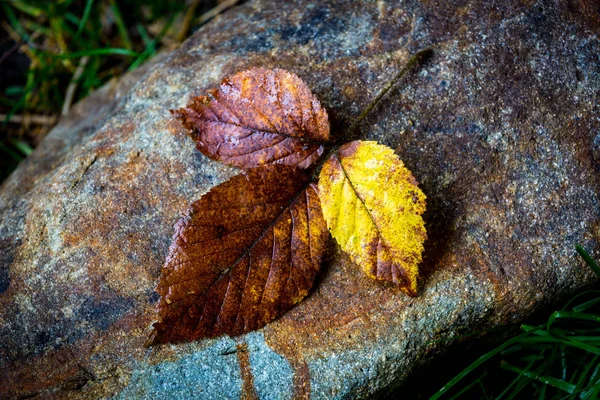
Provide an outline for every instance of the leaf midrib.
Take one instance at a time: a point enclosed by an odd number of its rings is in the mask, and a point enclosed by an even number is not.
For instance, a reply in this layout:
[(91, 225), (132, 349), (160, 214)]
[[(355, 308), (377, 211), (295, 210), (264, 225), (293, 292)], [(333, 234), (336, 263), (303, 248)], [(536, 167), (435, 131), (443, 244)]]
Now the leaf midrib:
[(254, 133), (261, 133), (265, 134), (278, 135), (295, 140), (316, 145), (325, 146), (330, 143), (327, 141), (320, 141), (308, 138), (303, 137), (293, 136), (289, 134), (274, 130), (274, 131), (255, 128), (246, 125), (223, 121), (218, 119), (216, 120), (210, 119), (203, 117), (199, 117), (200, 120), (205, 122), (216, 123), (224, 125), (229, 125), (248, 130)]
[(336, 152), (334, 155), (338, 161), (345, 178), (348, 182), (354, 193), (361, 203), (365, 209), (369, 218), (373, 224), (377, 233), (383, 240), (383, 236), (378, 226), (372, 216), (369, 209), (366, 205), (365, 201), (361, 197), (355, 187), (347, 172), (344, 167), (341, 159)]

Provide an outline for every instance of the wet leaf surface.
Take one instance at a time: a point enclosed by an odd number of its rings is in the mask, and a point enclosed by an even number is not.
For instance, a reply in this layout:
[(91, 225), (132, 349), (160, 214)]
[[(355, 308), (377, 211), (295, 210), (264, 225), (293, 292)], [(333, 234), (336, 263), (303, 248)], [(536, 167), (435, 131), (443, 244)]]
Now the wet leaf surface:
[(324, 145), (329, 139), (329, 123), (327, 114), (305, 83), (296, 75), (285, 70), (254, 68), (234, 75), (225, 79), (217, 89), (211, 91), (205, 96), (195, 97), (187, 107), (171, 111), (190, 132), (191, 137), (196, 141), (197, 147), (202, 153), (216, 160), (245, 169), (267, 164), (281, 164), (307, 168), (317, 160), (324, 150)]
[(153, 325), (154, 330), (147, 344), (186, 341), (225, 334), (235, 335), (257, 329), (282, 314), (307, 295), (315, 280), (329, 236), (322, 216), (316, 184), (310, 183), (306, 173), (296, 168), (276, 165), (252, 169), (241, 175), (236, 176), (216, 187), (193, 204), (186, 215), (176, 223), (174, 238), (156, 290), (161, 296), (157, 308), (160, 320)]
[(409, 295), (415, 296), (417, 291), (418, 264), (420, 263), (426, 233), (421, 215), (425, 210), (425, 195), (417, 186), (416, 180), (391, 149), (375, 142), (363, 141), (355, 141), (342, 146), (339, 151), (330, 157), (324, 165), (319, 178), (319, 189), (324, 217), (331, 233), (342, 249), (371, 277), (392, 282)]

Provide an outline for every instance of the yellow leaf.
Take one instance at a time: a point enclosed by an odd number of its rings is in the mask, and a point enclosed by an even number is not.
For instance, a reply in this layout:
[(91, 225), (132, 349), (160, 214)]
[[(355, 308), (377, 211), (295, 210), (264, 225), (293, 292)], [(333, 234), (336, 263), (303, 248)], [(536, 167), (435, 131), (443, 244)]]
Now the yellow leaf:
[(389, 147), (370, 141), (354, 141), (343, 146), (324, 164), (319, 177), (319, 189), (323, 214), (331, 233), (342, 249), (371, 277), (392, 282), (407, 294), (415, 296), (417, 291), (418, 265), (422, 260), (423, 243), (426, 238), (426, 232), (421, 214), (425, 211), (425, 196), (411, 173)]

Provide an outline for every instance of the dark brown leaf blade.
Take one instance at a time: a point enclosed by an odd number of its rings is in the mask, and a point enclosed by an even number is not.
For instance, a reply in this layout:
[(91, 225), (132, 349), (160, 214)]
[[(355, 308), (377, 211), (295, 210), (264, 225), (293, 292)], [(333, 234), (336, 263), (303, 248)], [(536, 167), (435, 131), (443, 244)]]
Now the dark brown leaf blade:
[(157, 307), (159, 318), (147, 344), (189, 341), (223, 334), (236, 335), (260, 328), (286, 311), (305, 297), (314, 283), (328, 239), (328, 232), (321, 211), (317, 187), (300, 169), (277, 165), (252, 169), (214, 188), (191, 206), (187, 215), (176, 224), (174, 238), (156, 290), (161, 296)]
[(307, 169), (325, 151), (323, 146), (329, 139), (329, 123), (327, 113), (303, 81), (295, 74), (279, 69), (255, 68), (235, 74), (229, 78), (224, 79), (220, 86), (205, 96), (195, 97), (187, 107), (171, 111), (190, 132), (191, 137), (196, 141), (197, 147), (202, 153), (216, 160), (245, 169), (267, 164), (283, 164)]

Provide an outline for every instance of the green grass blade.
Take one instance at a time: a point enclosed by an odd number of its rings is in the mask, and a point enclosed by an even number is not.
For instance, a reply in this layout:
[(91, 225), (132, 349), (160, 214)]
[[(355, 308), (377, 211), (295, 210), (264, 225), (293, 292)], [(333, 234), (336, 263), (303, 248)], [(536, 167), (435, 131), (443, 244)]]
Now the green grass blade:
[(44, 11), (31, 5), (29, 5), (19, 0), (10, 0), (10, 4), (14, 7), (22, 12), (31, 16), (35, 18), (37, 18), (43, 15)]
[(18, 162), (22, 161), (24, 157), (18, 154), (18, 153), (6, 146), (1, 142), (0, 143), (0, 151), (3, 152), (9, 156), (15, 161)]
[(153, 41), (148, 34), (145, 28), (142, 24), (138, 22), (136, 25), (136, 28), (143, 42), (146, 47), (151, 46), (153, 45)]
[(81, 21), (77, 16), (70, 12), (64, 14), (65, 19), (73, 25), (78, 27)]
[(575, 389), (575, 385), (569, 382), (565, 381), (561, 379), (550, 376), (541, 376), (537, 378), (540, 382), (547, 384), (556, 388), (564, 391), (569, 394), (573, 393)]
[(6, 126), (11, 117), (18, 111), (26, 106), (28, 99), (36, 86), (42, 78), (35, 76), (35, 72), (30, 68), (27, 73), (27, 82), (23, 93), (15, 104), (7, 114), (5, 120), (1, 121), (3, 126)]
[(537, 331), (538, 328), (534, 326), (526, 324), (522, 324), (521, 326), (521, 330), (526, 331)]
[(589, 381), (589, 384), (595, 384), (596, 380), (599, 378), (600, 374), (600, 365), (596, 365), (596, 366), (593, 373), (592, 374)]
[(562, 344), (577, 348), (588, 352), (596, 355), (600, 355), (600, 348), (592, 345), (568, 338), (563, 338), (561, 341)]
[(566, 350), (564, 346), (561, 349), (560, 355), (561, 367), (561, 373), (562, 371), (561, 379), (566, 380), (567, 378), (567, 372), (568, 368), (567, 365), (567, 361)]
[[(517, 385), (525, 376), (524, 373), (519, 373), (519, 374), (503, 391), (500, 395), (496, 397), (496, 400), (499, 400), (505, 397), (507, 393), (511, 390), (513, 386)], [(530, 361), (523, 371), (529, 371), (533, 365), (534, 365), (536, 360), (535, 359)]]
[(121, 55), (135, 57), (139, 55), (138, 53), (127, 49), (119, 48), (104, 48), (100, 49), (96, 49), (77, 52), (65, 54), (59, 54), (45, 53), (58, 58), (65, 58), (69, 59), (74, 58), (79, 58), (85, 56), (113, 55)]
[(554, 344), (562, 342), (558, 339), (554, 337), (550, 336), (531, 336), (533, 337), (524, 338), (519, 342), (522, 344), (528, 346), (536, 345), (553, 344)]
[(576, 250), (585, 261), (588, 266), (600, 277), (600, 267), (591, 257), (585, 250), (582, 246), (578, 245), (576, 245)]
[(29, 144), (24, 141), (15, 139), (9, 139), (10, 143), (21, 152), (24, 156), (28, 156), (32, 153), (33, 149), (29, 146)]
[(584, 297), (592, 295), (600, 296), (600, 290), (589, 290), (580, 293), (576, 295), (568, 301), (562, 309), (562, 310), (566, 310), (576, 301), (582, 297)]
[(555, 311), (548, 320), (546, 329), (549, 331), (556, 320), (561, 319), (574, 319), (578, 320), (587, 321), (600, 322), (600, 315), (586, 313), (582, 313), (569, 311)]
[(583, 400), (597, 400), (600, 396), (600, 385), (598, 385), (581, 396), (579, 397)]
[(80, 35), (84, 28), (89, 18), (92, 9), (93, 1), (94, 0), (87, 0), (85, 8), (77, 30), (75, 36), (77, 37)]
[(541, 400), (546, 399), (546, 393), (547, 385), (543, 385), (541, 390), (540, 391), (538, 396), (538, 400)]
[(597, 298), (596, 298), (581, 304), (577, 306), (573, 307), (573, 311), (578, 312), (582, 312), (598, 304), (600, 304), (600, 297), (599, 297)]
[(66, 43), (64, 31), (64, 16), (55, 17), (49, 18), (50, 27), (52, 29), (55, 40), (59, 47), (61, 52), (68, 52), (68, 47)]
[(576, 383), (575, 394), (579, 392), (583, 391), (583, 387), (586, 379), (592, 370), (593, 366), (594, 367), (598, 368), (598, 360), (600, 356), (597, 355), (593, 357), (591, 361), (587, 362), (587, 363), (579, 375), (579, 378)]
[(522, 379), (518, 382), (517, 386), (512, 390), (512, 392), (505, 397), (505, 400), (510, 400), (518, 396), (522, 391), (524, 389), (530, 384), (535, 381), (531, 378), (525, 375), (523, 375)]
[(596, 335), (592, 336), (570, 336), (570, 339), (582, 342), (589, 342), (593, 343), (596, 342), (600, 343), (600, 336)]
[(15, 14), (13, 10), (7, 3), (1, 2), (2, 7), (3, 11), (11, 26), (19, 35), (24, 42), (29, 43), (30, 41), (30, 37), (19, 21)]
[(481, 382), (481, 378), (483, 378), (486, 374), (484, 373), (481, 377), (475, 380), (469, 384), (467, 385), (456, 394), (449, 399), (449, 400), (453, 400), (457, 399), (461, 396), (467, 392), (472, 388), (477, 385), (482, 385)]
[(521, 343), (519, 343), (504, 349), (501, 353), (501, 355), (504, 356), (520, 352), (521, 350), (522, 352), (523, 347)]
[(124, 46), (127, 50), (132, 50), (133, 46), (120, 10), (117, 3), (113, 0), (110, 0), (110, 8), (113, 13), (115, 19), (115, 23), (120, 36)]
[(21, 85), (17, 85), (15, 86), (10, 86), (6, 87), (4, 94), (7, 96), (15, 95), (19, 95), (23, 94), (24, 90), (24, 87)]
[(48, 37), (52, 37), (54, 36), (54, 32), (51, 28), (41, 25), (29, 20), (24, 20), (23, 24), (25, 28), (31, 31), (36, 31), (36, 32)]
[(511, 365), (505, 361), (501, 361), (501, 368), (517, 373), (522, 374), (530, 378), (535, 379), (542, 383), (547, 384), (571, 394), (575, 391), (576, 386), (573, 384), (564, 380), (550, 376), (540, 376), (537, 372), (533, 371), (528, 371)]
[(128, 69), (129, 72), (137, 68), (152, 55), (155, 53), (156, 45), (159, 43), (170, 28), (175, 18), (175, 15), (173, 15), (161, 30), (157, 36), (147, 45), (143, 53), (132, 63)]
[[(482, 364), (493, 357), (497, 354), (516, 343), (520, 340), (532, 334), (532, 330), (523, 333), (507, 341), (491, 351), (485, 354), (478, 359), (458, 374), (436, 393), (429, 400), (434, 400), (438, 399), (442, 396), (451, 388), (469, 374), (475, 369)], [(543, 326), (535, 328), (540, 330)]]

